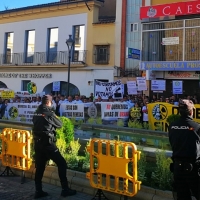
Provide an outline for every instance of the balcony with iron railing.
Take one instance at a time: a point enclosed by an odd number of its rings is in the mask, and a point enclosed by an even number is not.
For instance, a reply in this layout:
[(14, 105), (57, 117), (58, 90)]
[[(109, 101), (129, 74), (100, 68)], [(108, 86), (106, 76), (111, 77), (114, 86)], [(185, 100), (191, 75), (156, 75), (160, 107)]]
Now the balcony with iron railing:
[[(0, 66), (6, 66), (4, 65), (15, 66), (21, 66), (30, 65), (34, 66), (41, 65), (67, 65), (68, 61), (68, 51), (54, 51), (50, 52), (43, 52), (23, 53), (14, 53), (0, 54)], [(74, 51), (71, 56), (71, 65), (85, 65), (86, 63), (86, 56), (87, 52), (86, 50), (82, 50), (80, 51)]]

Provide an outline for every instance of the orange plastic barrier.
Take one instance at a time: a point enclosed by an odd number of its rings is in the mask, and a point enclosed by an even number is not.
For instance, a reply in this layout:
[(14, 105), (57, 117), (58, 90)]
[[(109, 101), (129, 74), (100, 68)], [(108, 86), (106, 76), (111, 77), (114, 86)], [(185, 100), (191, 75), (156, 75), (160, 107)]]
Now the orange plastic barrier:
[(137, 194), (140, 189), (141, 182), (137, 180), (137, 162), (140, 158), (140, 151), (137, 151), (137, 147), (134, 143), (117, 141), (112, 140), (96, 139), (92, 139), (89, 146), (88, 145), (87, 150), (90, 154), (90, 172), (88, 172), (86, 176), (90, 181), (91, 186), (98, 189), (116, 193), (122, 195), (131, 197)]
[(32, 160), (30, 156), (30, 149), (31, 139), (32, 139), (29, 131), (23, 130), (14, 129), (8, 128), (4, 128), (0, 137), (2, 141), (2, 150), (1, 155), (2, 163), (4, 166), (18, 169), (23, 170), (29, 170), (31, 165), (32, 165)]

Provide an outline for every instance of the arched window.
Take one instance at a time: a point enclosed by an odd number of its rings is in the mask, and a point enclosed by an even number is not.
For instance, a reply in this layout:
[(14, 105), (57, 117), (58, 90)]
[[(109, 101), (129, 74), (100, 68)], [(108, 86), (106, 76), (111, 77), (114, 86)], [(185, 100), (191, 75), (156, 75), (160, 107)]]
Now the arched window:
[(0, 81), (0, 88), (7, 88), (7, 85), (4, 83)]
[[(63, 95), (67, 95), (67, 84), (69, 83), (62, 81), (60, 83), (60, 91), (56, 93)], [(74, 96), (76, 94), (80, 94), (80, 92), (78, 88), (74, 85), (70, 83), (69, 86), (69, 95)], [(53, 83), (49, 83), (51, 84), (46, 85), (43, 90), (44, 93), (45, 91), (45, 94), (51, 94), (49, 93), (55, 94), (55, 92), (53, 90)]]

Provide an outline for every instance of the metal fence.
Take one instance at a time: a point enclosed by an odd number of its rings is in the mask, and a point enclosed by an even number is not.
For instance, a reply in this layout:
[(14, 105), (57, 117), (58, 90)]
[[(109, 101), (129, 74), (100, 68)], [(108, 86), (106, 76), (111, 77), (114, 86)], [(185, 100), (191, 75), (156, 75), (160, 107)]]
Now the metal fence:
[[(52, 65), (63, 64), (63, 65), (68, 63), (68, 51), (51, 51), (49, 52), (43, 52), (23, 53), (12, 53), (0, 54), (0, 66), (9, 65), (17, 65), (15, 66), (22, 65)], [(72, 53), (71, 60), (72, 64), (85, 64), (86, 62), (86, 56), (87, 52), (86, 50), (83, 50), (79, 51), (75, 51), (78, 52), (78, 56)]]

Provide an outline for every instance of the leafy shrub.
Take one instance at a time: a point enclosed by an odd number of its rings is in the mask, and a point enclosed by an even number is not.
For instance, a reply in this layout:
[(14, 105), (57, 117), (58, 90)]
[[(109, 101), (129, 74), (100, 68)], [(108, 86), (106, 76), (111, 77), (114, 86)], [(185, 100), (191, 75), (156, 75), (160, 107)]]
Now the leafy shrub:
[(117, 126), (122, 127), (124, 126), (124, 120), (122, 119), (118, 119), (117, 124)]
[(20, 120), (22, 122), (26, 122), (26, 118), (25, 117), (21, 117)]
[(154, 130), (158, 131), (162, 131), (163, 130), (163, 126), (160, 122), (158, 125), (157, 123), (155, 127), (157, 128)]
[(102, 124), (102, 118), (101, 117), (97, 117), (96, 120), (96, 124), (100, 124), (98, 125)]
[(90, 146), (91, 142), (91, 138), (87, 143), (84, 151), (85, 155), (85, 158), (83, 162), (83, 170), (88, 171), (89, 171), (90, 167), (90, 154), (87, 150), (87, 147)]
[[(71, 121), (71, 120), (65, 117), (59, 117), (59, 118), (62, 122), (63, 124), (61, 128), (56, 130), (57, 137), (57, 141), (59, 141), (59, 143), (62, 147), (63, 149), (65, 146), (64, 142), (65, 140), (66, 144), (66, 148), (68, 148), (70, 144), (70, 142), (74, 140), (74, 126)], [(64, 141), (60, 142), (62, 141), (60, 140), (64, 140)]]
[(71, 123), (75, 126), (74, 127), (78, 128), (79, 129), (84, 122), (85, 121), (81, 119), (77, 120), (75, 119), (77, 118), (70, 118)]
[[(118, 148), (119, 146), (118, 151), (118, 155), (119, 157), (123, 157), (123, 153), (124, 149), (122, 143), (121, 145), (119, 140), (116, 141), (119, 141), (119, 145)], [(114, 156), (116, 155), (115, 150), (115, 143), (111, 143), (110, 147), (111, 145), (111, 155)]]
[(102, 124), (102, 121), (101, 117), (96, 117), (98, 118), (89, 118), (87, 122), (91, 124)]
[(159, 187), (161, 189), (171, 189), (172, 175), (172, 173), (170, 171), (170, 164), (172, 161), (171, 159), (166, 157), (166, 152), (164, 150), (160, 151), (157, 150), (156, 155), (156, 167), (154, 173), (153, 171), (151, 177), (154, 182), (154, 186)]
[(95, 124), (96, 122), (97, 121), (93, 118), (89, 118), (87, 122), (91, 124)]
[(78, 156), (78, 152), (79, 152), (81, 146), (79, 142), (79, 139), (75, 140), (73, 139), (70, 143), (69, 151), (68, 152), (70, 156)]
[(80, 149), (81, 146), (79, 142), (79, 138), (78, 140), (74, 140), (70, 142), (69, 150), (68, 151), (68, 155), (66, 157), (68, 165), (68, 167), (73, 168), (71, 169), (76, 168), (78, 167), (79, 160), (78, 153)]
[(170, 125), (172, 123), (179, 120), (180, 119), (180, 115), (178, 115), (172, 114), (171, 116), (170, 114), (166, 120)]
[(142, 181), (146, 181), (147, 177), (146, 176), (146, 169), (147, 165), (146, 156), (146, 152), (145, 154), (143, 150), (139, 150), (141, 151), (140, 158), (140, 160), (138, 162), (138, 180), (144, 182)]
[(133, 128), (135, 128), (142, 129), (143, 127), (141, 123), (137, 121), (133, 121), (129, 120), (128, 125), (128, 127)]
[(143, 128), (145, 129), (149, 129), (149, 123), (145, 122), (143, 124)]
[(74, 118), (70, 118), (71, 123), (75, 126), (76, 124), (76, 119)]
[(61, 154), (64, 158), (66, 157), (67, 143), (66, 143), (64, 134), (60, 134), (58, 139), (57, 140), (56, 144)]

